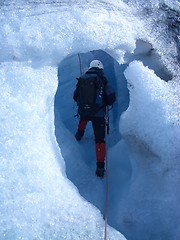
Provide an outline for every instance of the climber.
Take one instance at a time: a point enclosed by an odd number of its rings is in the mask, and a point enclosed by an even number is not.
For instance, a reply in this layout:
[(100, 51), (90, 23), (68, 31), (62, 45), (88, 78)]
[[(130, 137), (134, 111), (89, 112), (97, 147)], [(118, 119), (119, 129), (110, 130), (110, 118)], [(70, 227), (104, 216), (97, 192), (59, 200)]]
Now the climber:
[(103, 72), (104, 68), (102, 62), (98, 60), (93, 60), (90, 65), (86, 73), (77, 79), (78, 81), (73, 97), (77, 103), (78, 107), (78, 113), (80, 116), (78, 127), (75, 137), (77, 141), (81, 140), (84, 134), (87, 123), (91, 120), (95, 138), (96, 158), (96, 175), (102, 178), (104, 177), (105, 167), (106, 145), (105, 141), (106, 127), (106, 122), (105, 118), (106, 112), (106, 107), (113, 104), (116, 100), (115, 93), (112, 87), (108, 82)]

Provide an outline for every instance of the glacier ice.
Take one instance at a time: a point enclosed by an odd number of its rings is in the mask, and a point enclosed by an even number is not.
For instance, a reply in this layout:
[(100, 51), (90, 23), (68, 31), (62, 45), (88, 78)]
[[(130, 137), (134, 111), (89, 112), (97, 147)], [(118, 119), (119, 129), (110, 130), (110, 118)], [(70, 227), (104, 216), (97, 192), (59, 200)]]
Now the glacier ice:
[[(0, 46), (1, 106), (0, 127), (1, 131), (0, 191), (0, 239), (103, 239), (104, 182), (99, 182), (94, 176), (92, 161), (85, 162), (86, 149), (90, 150), (89, 158), (93, 157), (92, 133), (89, 127), (85, 144), (77, 145), (73, 136), (76, 124), (73, 118), (74, 111), (71, 106), (71, 92), (76, 83), (72, 79), (79, 74), (79, 64), (77, 54), (81, 53), (85, 70), (92, 58), (104, 57), (107, 66), (111, 65), (111, 71), (106, 71), (107, 75), (113, 74), (112, 81), (116, 87), (119, 101), (112, 111), (112, 132), (109, 138), (111, 142), (109, 149), (110, 166), (109, 181), (110, 186), (108, 239), (125, 239), (120, 232), (128, 239), (179, 239), (180, 231), (178, 224), (180, 219), (179, 198), (179, 147), (179, 70), (177, 62), (177, 45), (171, 36), (167, 37), (167, 22), (161, 6), (164, 4), (178, 11), (179, 1), (134, 1), (82, 1), (36, 1), (2, 1), (1, 6)], [(77, 162), (72, 170), (71, 165), (75, 157)], [(55, 96), (60, 93), (58, 101), (54, 103)], [(59, 68), (59, 66), (67, 66), (68, 71)], [(141, 43), (138, 49), (144, 52), (137, 52), (137, 43)], [(54, 107), (58, 118), (54, 119)], [(158, 56), (152, 54), (151, 47)], [(123, 98), (120, 92), (123, 88)], [(79, 174), (80, 169), (84, 174)]]

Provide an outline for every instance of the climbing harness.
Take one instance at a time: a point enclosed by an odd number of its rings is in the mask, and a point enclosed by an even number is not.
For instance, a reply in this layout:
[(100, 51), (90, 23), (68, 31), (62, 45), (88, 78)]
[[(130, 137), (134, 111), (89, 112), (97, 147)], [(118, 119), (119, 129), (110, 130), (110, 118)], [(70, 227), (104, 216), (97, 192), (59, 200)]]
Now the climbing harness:
[[(108, 213), (108, 161), (107, 148), (106, 150), (105, 162), (106, 168), (106, 193), (105, 208), (105, 218), (104, 233), (104, 240), (108, 239), (107, 238), (107, 229)], [(107, 136), (109, 133), (109, 110), (107, 106), (106, 108), (106, 113), (105, 117), (106, 123), (106, 128), (105, 137), (106, 147), (107, 145)]]

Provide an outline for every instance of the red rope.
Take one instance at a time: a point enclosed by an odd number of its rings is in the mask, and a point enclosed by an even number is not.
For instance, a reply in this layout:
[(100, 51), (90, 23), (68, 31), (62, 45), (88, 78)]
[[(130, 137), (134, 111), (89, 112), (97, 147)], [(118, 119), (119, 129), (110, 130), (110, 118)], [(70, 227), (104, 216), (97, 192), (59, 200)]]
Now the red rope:
[[(106, 150), (106, 156), (105, 160), (106, 166), (106, 196), (105, 211), (105, 219), (104, 234), (104, 240), (108, 239), (107, 238), (107, 229), (108, 213), (108, 163), (107, 152), (107, 148)], [(107, 143), (107, 138), (106, 140), (106, 145)]]

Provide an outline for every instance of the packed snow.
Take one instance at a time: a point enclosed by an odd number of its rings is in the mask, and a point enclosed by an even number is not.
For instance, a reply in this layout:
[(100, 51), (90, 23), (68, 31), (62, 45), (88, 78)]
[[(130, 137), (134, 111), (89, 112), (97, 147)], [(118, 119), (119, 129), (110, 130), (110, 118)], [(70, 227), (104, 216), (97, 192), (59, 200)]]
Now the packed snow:
[[(106, 76), (116, 91), (117, 100), (110, 112), (110, 134), (106, 137), (107, 145), (109, 194), (107, 239), (118, 240), (179, 240), (180, 236), (179, 178), (180, 162), (180, 125), (179, 118), (180, 114), (179, 69), (177, 58), (178, 52), (176, 43), (168, 34), (165, 20), (160, 23), (159, 18), (165, 16), (160, 7), (164, 4), (175, 11), (179, 10), (179, 1), (150, 1), (148, 5), (143, 1), (88, 1), (81, 0), (64, 2), (60, 1), (16, 1), (3, 1), (0, 6), (0, 39), (0, 86), (1, 90), (0, 125), (1, 134), (0, 139), (0, 240), (29, 239), (89, 239), (104, 239), (106, 186), (106, 179), (100, 179), (95, 176), (95, 151), (93, 131), (90, 122), (82, 142), (77, 142), (74, 137), (77, 128), (78, 120), (75, 116), (77, 109), (72, 97), (76, 84), (76, 77), (87, 70), (90, 62), (96, 58), (103, 62)], [(148, 8), (153, 10), (148, 19), (144, 17), (144, 13)]]

